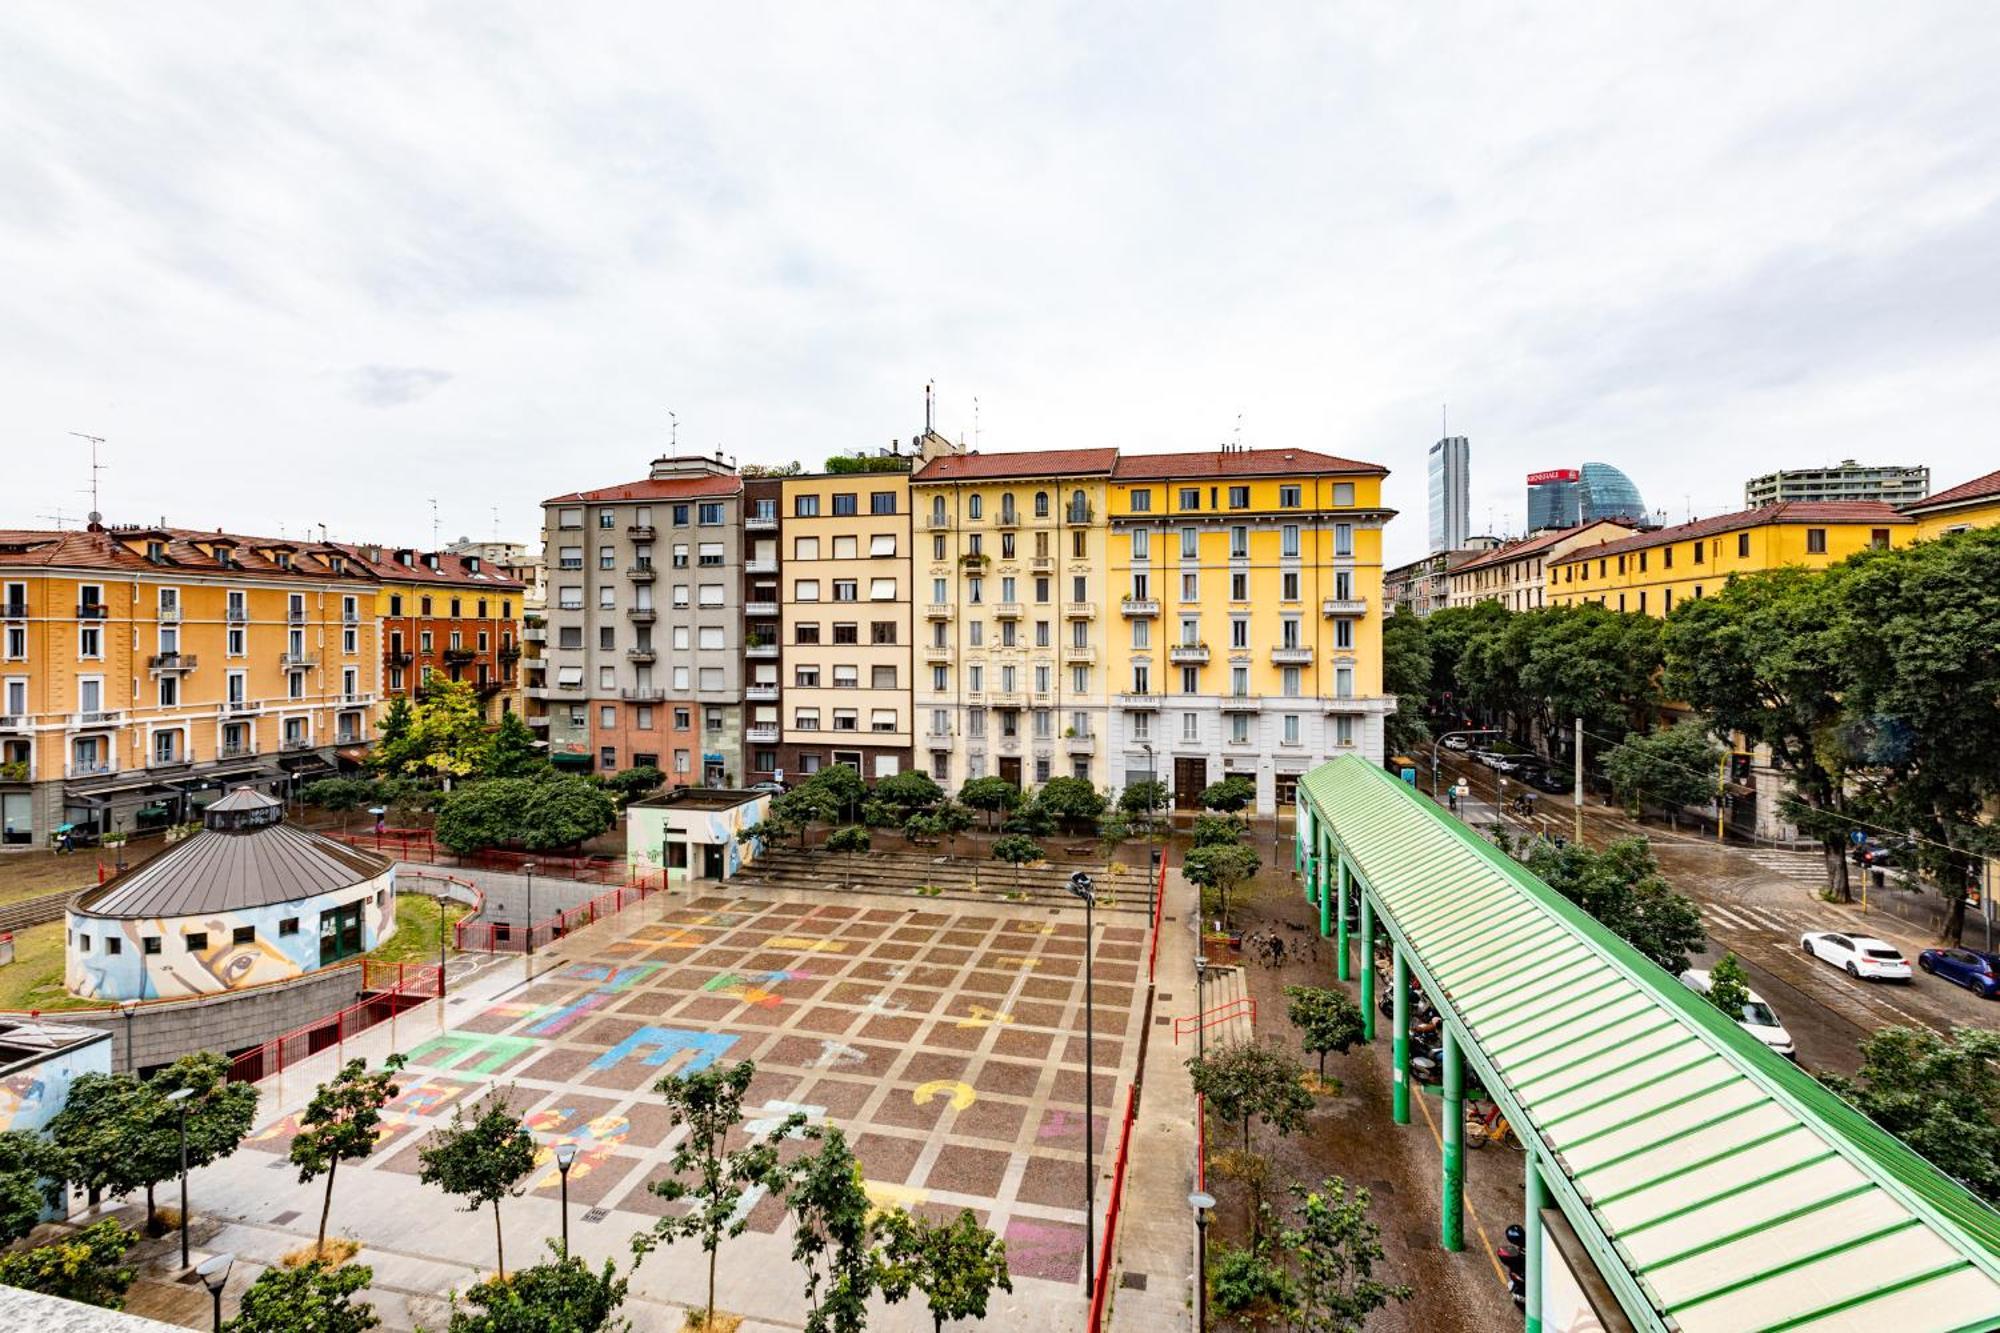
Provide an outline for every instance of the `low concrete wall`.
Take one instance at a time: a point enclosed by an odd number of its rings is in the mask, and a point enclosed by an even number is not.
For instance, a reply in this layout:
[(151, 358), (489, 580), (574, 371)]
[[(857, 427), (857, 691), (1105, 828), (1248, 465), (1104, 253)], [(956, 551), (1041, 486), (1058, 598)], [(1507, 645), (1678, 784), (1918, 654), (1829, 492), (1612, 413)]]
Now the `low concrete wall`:
[[(476, 883), (484, 897), (484, 905), (477, 917), (478, 921), (511, 926), (526, 926), (530, 921), (528, 877), (509, 873), (453, 868), (445, 873)], [(532, 881), (532, 920), (545, 920), (616, 889), (619, 885), (587, 882), (536, 875)], [(412, 865), (412, 869), (438, 869)]]
[[(186, 1000), (153, 1002), (139, 1006), (130, 1020), (131, 1066), (143, 1072), (195, 1051), (212, 1050), (227, 1054), (258, 1045), (342, 1008), (359, 998), (363, 969), (356, 964), (239, 992)], [(128, 1068), (127, 1020), (115, 1009), (60, 1015), (61, 1019), (110, 1031), (114, 1039), (112, 1069), (122, 1072)]]

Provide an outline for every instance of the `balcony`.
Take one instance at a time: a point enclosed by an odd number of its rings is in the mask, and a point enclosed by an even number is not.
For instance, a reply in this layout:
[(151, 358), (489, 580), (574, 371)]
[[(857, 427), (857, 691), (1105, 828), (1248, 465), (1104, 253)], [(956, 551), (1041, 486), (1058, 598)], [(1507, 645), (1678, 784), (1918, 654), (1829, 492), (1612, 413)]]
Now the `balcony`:
[(628, 567), (626, 571), (627, 576), (631, 581), (641, 583), (653, 583), (658, 575), (656, 570), (649, 562), (635, 564)]
[(774, 723), (751, 723), (745, 730), (746, 740), (752, 743), (767, 744), (776, 744), (780, 738), (780, 727)]
[(297, 653), (287, 652), (280, 655), (280, 662), (281, 668), (290, 669), (310, 669), (317, 665), (317, 655), (310, 652), (301, 652)]
[(246, 743), (239, 743), (231, 744), (225, 743), (218, 748), (217, 755), (218, 760), (234, 760), (246, 758), (254, 755), (255, 749), (253, 745)]
[(385, 661), (389, 666), (406, 668), (411, 666), (414, 662), (414, 655), (407, 651), (392, 651), (385, 654)]
[(1097, 615), (1097, 608), (1095, 602), (1069, 602), (1065, 607), (1064, 613), (1067, 620), (1094, 620)]
[(1065, 751), (1072, 755), (1089, 755), (1095, 753), (1096, 739), (1093, 734), (1086, 733), (1064, 737), (1063, 744)]
[(108, 609), (104, 604), (86, 603), (77, 605), (76, 612), (76, 618), (80, 620), (98, 620), (105, 619), (108, 615)]
[(177, 769), (192, 766), (193, 760), (186, 754), (166, 755), (168, 756), (154, 755), (148, 757), (146, 767), (150, 770)]
[(780, 613), (778, 601), (772, 599), (752, 599), (744, 604), (744, 613), (747, 617), (760, 618), (776, 618)]
[(247, 607), (231, 606), (225, 610), (225, 619), (228, 624), (239, 625), (248, 623), (249, 619)]
[(259, 700), (234, 699), (224, 701), (221, 706), (221, 712), (227, 716), (239, 716), (257, 714), (263, 712), (263, 702)]
[(189, 671), (195, 669), (197, 662), (197, 655), (174, 652), (153, 655), (148, 658), (149, 669), (159, 672)]
[(375, 695), (371, 692), (348, 692), (335, 696), (335, 702), (337, 706), (346, 707), (363, 707), (371, 705), (375, 702)]
[(751, 575), (774, 575), (778, 572), (779, 562), (774, 558), (766, 559), (749, 559), (744, 562), (744, 571)]
[(654, 647), (636, 647), (627, 650), (625, 654), (627, 660), (639, 664), (653, 664), (657, 659), (658, 653)]
[(353, 731), (344, 731), (337, 733), (334, 743), (339, 746), (351, 746), (365, 743), (365, 738), (361, 733)]
[(72, 779), (97, 778), (104, 777), (116, 772), (115, 766), (108, 761), (96, 762), (73, 762), (65, 765), (65, 777)]
[(752, 514), (746, 516), (744, 522), (745, 529), (749, 531), (776, 531), (779, 526), (779, 520), (775, 514)]
[(1241, 695), (1225, 695), (1220, 701), (1220, 710), (1225, 713), (1257, 713), (1262, 711), (1263, 700), (1261, 696)]
[(1313, 658), (1313, 649), (1309, 647), (1275, 647), (1271, 649), (1271, 659), (1274, 665), (1287, 666), (1302, 666), (1311, 665)]
[(303, 607), (293, 607), (288, 609), (286, 620), (289, 625), (300, 626), (308, 623), (307, 612)]
[(511, 663), (518, 662), (522, 656), (522, 649), (519, 645), (511, 644), (505, 644), (498, 651), (498, 659), (503, 663)]
[(1093, 507), (1087, 504), (1083, 505), (1072, 505), (1065, 506), (1064, 523), (1072, 525), (1087, 525), (1092, 521), (1094, 513)]
[(1157, 617), (1160, 612), (1160, 602), (1156, 597), (1138, 598), (1129, 596), (1121, 599), (1121, 612), (1128, 617)]
[(282, 740), (280, 749), (284, 752), (293, 753), (305, 751), (315, 748), (313, 742), (310, 737), (302, 736), (288, 736)]
[(651, 524), (632, 523), (627, 525), (626, 530), (627, 536), (634, 540), (654, 540), (657, 535), (656, 528)]
[(652, 703), (665, 701), (666, 689), (657, 687), (628, 687), (620, 690), (620, 699), (630, 702)]
[(1039, 573), (1048, 573), (1053, 571), (1055, 563), (1052, 557), (1032, 557), (1029, 563), (1032, 572)]
[(1210, 660), (1210, 650), (1204, 642), (1199, 644), (1184, 644), (1171, 646), (1168, 651), (1169, 662), (1178, 665), (1206, 665)]
[(634, 624), (654, 624), (658, 618), (657, 609), (652, 607), (632, 607), (627, 610), (626, 615)]
[(941, 730), (927, 728), (925, 735), (926, 742), (933, 746), (948, 746), (954, 738), (954, 733), (948, 728)]
[(990, 557), (981, 552), (966, 552), (959, 557), (959, 562), (966, 571), (976, 573), (984, 570), (990, 563)]
[(1114, 695), (1114, 705), (1127, 710), (1157, 712), (1161, 706), (1161, 698), (1158, 694), (1140, 693), (1126, 693)]
[(73, 728), (91, 728), (116, 725), (123, 714), (118, 710), (78, 711), (70, 715), (68, 725)]
[[(526, 721), (530, 728), (541, 730), (546, 730), (550, 725), (550, 719), (546, 714), (527, 716)], [(542, 691), (544, 697), (547, 691)], [(532, 693), (529, 697), (535, 697)]]
[(157, 607), (156, 618), (159, 623), (166, 624), (175, 624), (180, 623), (182, 616), (180, 606), (175, 605)]
[(1014, 709), (1026, 707), (1026, 694), (1019, 690), (995, 690), (990, 693), (988, 700), (991, 707)]
[(526, 686), (523, 692), (525, 698), (535, 700), (547, 700), (555, 697), (555, 691), (544, 684), (543, 686)]
[(341, 617), (342, 624), (348, 626), (359, 626), (361, 619), (359, 610), (344, 610)]
[(24, 731), (31, 729), (31, 719), (29, 715), (0, 715), (0, 732)]
[(747, 642), (744, 650), (745, 658), (753, 660), (776, 660), (780, 654), (779, 644), (771, 641)]
[(927, 518), (926, 523), (927, 528), (934, 531), (947, 530), (952, 527), (952, 517), (948, 514), (931, 513)]
[(1322, 614), (1327, 617), (1361, 616), (1366, 614), (1368, 602), (1365, 598), (1351, 598), (1328, 597), (1322, 601)]
[(474, 649), (463, 647), (447, 647), (443, 653), (443, 660), (448, 664), (461, 666), (470, 664), (476, 660), (477, 655)]
[(994, 520), (994, 527), (1002, 529), (1013, 529), (1018, 528), (1020, 519), (1019, 512), (1015, 510), (1003, 509)]
[(30, 616), (28, 604), (19, 602), (10, 602), (0, 606), (0, 619), (15, 620), (26, 619)]
[(950, 664), (954, 658), (954, 648), (950, 645), (931, 644), (924, 647), (925, 660), (930, 663), (939, 664)]
[(930, 620), (948, 620), (953, 618), (953, 606), (948, 603), (934, 603), (925, 605), (925, 617)]
[(577, 572), (584, 569), (584, 559), (580, 557), (563, 557), (558, 559), (557, 568), (559, 572)]
[(1000, 602), (993, 605), (993, 613), (997, 619), (1006, 620), (1019, 620), (1023, 614), (1023, 605), (1018, 602)]
[(750, 702), (777, 702), (780, 696), (780, 686), (774, 683), (754, 683), (744, 686), (744, 698)]
[(531, 625), (523, 628), (521, 636), (524, 642), (546, 643), (548, 637), (546, 625)]

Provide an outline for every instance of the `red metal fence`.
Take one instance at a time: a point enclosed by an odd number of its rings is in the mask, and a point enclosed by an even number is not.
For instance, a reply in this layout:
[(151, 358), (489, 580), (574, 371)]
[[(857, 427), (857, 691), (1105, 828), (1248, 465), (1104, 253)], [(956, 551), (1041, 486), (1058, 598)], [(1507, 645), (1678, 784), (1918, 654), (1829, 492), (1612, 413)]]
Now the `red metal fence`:
[(599, 895), (583, 904), (521, 928), (507, 923), (463, 919), (454, 924), (454, 943), (460, 951), (487, 952), (526, 952), (536, 949), (665, 889), (664, 875), (656, 871), (633, 875), (631, 883)]
[(458, 857), (437, 845), (430, 829), (386, 829), (380, 832), (332, 833), (326, 835), (347, 844), (406, 861), (520, 873), (525, 865), (534, 864), (536, 875), (609, 884), (617, 884), (627, 878), (624, 858), (609, 856), (556, 855), (491, 849)]
[(359, 971), (363, 997), (348, 1006), (242, 1053), (233, 1060), (228, 1077), (233, 1081), (256, 1081), (277, 1073), (316, 1053), (342, 1045), (348, 1036), (355, 1035), (405, 1009), (443, 995), (443, 972), (437, 963), (383, 963), (365, 959)]
[(1197, 1015), (1175, 1018), (1173, 1026), (1174, 1042), (1177, 1046), (1184, 1033), (1203, 1031), (1236, 1017), (1248, 1015), (1254, 1029), (1256, 1017), (1256, 1002), (1254, 998), (1245, 996), (1230, 1001)]
[(1129, 1156), (1131, 1133), (1135, 1119), (1139, 1088), (1136, 1084), (1129, 1086), (1099, 1252), (1094, 1261), (1095, 1267), (1092, 1299), (1087, 1327), (1094, 1333), (1100, 1330), (1109, 1295), (1109, 1280)]
[(1159, 934), (1164, 912), (1164, 889), (1170, 848), (1162, 848), (1155, 887), (1150, 941), (1148, 955), (1148, 976), (1149, 984), (1153, 982), (1157, 956)]

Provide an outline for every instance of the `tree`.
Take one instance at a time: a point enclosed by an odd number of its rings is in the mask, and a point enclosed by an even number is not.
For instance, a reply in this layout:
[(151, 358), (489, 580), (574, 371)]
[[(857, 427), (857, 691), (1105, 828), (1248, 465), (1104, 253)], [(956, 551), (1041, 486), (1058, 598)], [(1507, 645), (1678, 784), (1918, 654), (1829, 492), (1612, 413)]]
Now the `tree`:
[(1127, 816), (1150, 825), (1156, 813), (1166, 807), (1169, 795), (1164, 784), (1152, 779), (1145, 779), (1128, 784), (1120, 794), (1118, 806)]
[(1197, 848), (1211, 846), (1240, 844), (1243, 839), (1243, 825), (1237, 820), (1226, 815), (1200, 814), (1195, 817), (1192, 827), (1193, 844)]
[[(713, 1064), (695, 1072), (665, 1075), (654, 1087), (666, 1098), (671, 1130), (684, 1126), (688, 1132), (680, 1139), (668, 1164), (668, 1175), (651, 1183), (651, 1191), (669, 1202), (690, 1200), (689, 1210), (657, 1219), (650, 1230), (637, 1233), (631, 1241), (637, 1261), (660, 1245), (684, 1238), (698, 1239), (709, 1260), (703, 1329), (713, 1329), (716, 1257), (722, 1241), (741, 1235), (748, 1225), (748, 1210), (741, 1207), (747, 1192), (759, 1186), (775, 1190), (782, 1185), (778, 1156), (770, 1141), (754, 1141), (726, 1151), (727, 1136), (741, 1119), (742, 1100), (756, 1071), (752, 1060), (730, 1065)], [(790, 1115), (770, 1138), (781, 1139), (804, 1125), (803, 1114)]]
[(1012, 810), (1021, 804), (1023, 798), (1020, 788), (1015, 784), (999, 777), (984, 777), (967, 781), (960, 790), (958, 799), (963, 805), (986, 813), (989, 830), (993, 827), (997, 815)]
[(1288, 999), (1287, 1016), (1289, 1022), (1301, 1031), (1303, 1049), (1318, 1056), (1318, 1073), (1323, 1083), (1325, 1055), (1330, 1052), (1345, 1053), (1363, 1037), (1362, 1015), (1358, 1007), (1342, 992), (1302, 986), (1286, 986), (1284, 992)]
[(376, 746), (368, 761), (380, 773), (400, 773), (413, 752), (408, 738), (414, 721), (414, 711), (410, 698), (403, 693), (392, 696), (377, 729)]
[(520, 1183), (535, 1169), (535, 1146), (531, 1135), (504, 1095), (489, 1097), (474, 1119), (467, 1121), (464, 1106), (455, 1107), (451, 1123), (434, 1131), (430, 1143), (419, 1150), (420, 1180), (466, 1200), (465, 1211), (474, 1212), (488, 1204), (492, 1206), (496, 1245), (496, 1270), (501, 1281), (506, 1279), (500, 1200), (521, 1193)]
[(1043, 849), (1030, 837), (1018, 834), (1009, 834), (996, 839), (992, 847), (993, 858), (1015, 866), (1015, 886), (1018, 893), (1020, 885), (1020, 866), (1045, 859)]
[(29, 1235), (46, 1209), (60, 1207), (62, 1195), (60, 1183), (66, 1173), (61, 1151), (34, 1131), (0, 1131), (0, 1246)]
[(970, 1209), (964, 1209), (951, 1223), (939, 1223), (899, 1208), (884, 1217), (880, 1283), (886, 1301), (897, 1304), (914, 1289), (925, 1294), (937, 1333), (941, 1333), (946, 1320), (984, 1319), (993, 1290), (1013, 1291), (1004, 1242), (979, 1223)]
[(825, 845), (828, 851), (849, 854), (849, 873), (852, 874), (852, 861), (854, 856), (868, 852), (872, 844), (872, 837), (867, 827), (860, 825), (848, 825), (835, 830), (827, 839)]
[(1305, 1069), (1294, 1057), (1276, 1047), (1245, 1042), (1226, 1045), (1186, 1062), (1195, 1090), (1221, 1118), (1241, 1124), (1243, 1150), (1248, 1152), (1251, 1121), (1257, 1118), (1283, 1136), (1301, 1128), (1314, 1105), (1312, 1096), (1300, 1085)]
[(323, 1253), (336, 1171), (341, 1160), (363, 1161), (373, 1149), (382, 1127), (381, 1111), (401, 1090), (395, 1079), (406, 1058), (394, 1053), (376, 1070), (370, 1071), (364, 1059), (349, 1060), (332, 1078), (318, 1087), (301, 1117), (301, 1125), (289, 1149), (289, 1161), (299, 1168), (299, 1182), (303, 1185), (324, 1174), (326, 1187), (314, 1252)]
[(818, 770), (801, 787), (818, 793), (829, 811), (824, 817), (829, 820), (853, 820), (868, 794), (868, 787), (857, 771), (846, 763), (835, 763)]
[(929, 775), (917, 769), (907, 769), (893, 775), (879, 779), (873, 788), (872, 797), (896, 812), (896, 818), (889, 822), (900, 823), (912, 814), (930, 810), (945, 799), (945, 792)]
[(604, 780), (605, 787), (620, 799), (627, 803), (658, 790), (665, 782), (665, 774), (655, 765), (642, 765), (623, 770)]
[(319, 780), (305, 785), (300, 791), (300, 798), (307, 804), (342, 816), (342, 829), (347, 827), (347, 816), (353, 811), (371, 803), (377, 797), (374, 783), (363, 779), (340, 777)]
[(1239, 774), (1232, 774), (1204, 788), (1198, 798), (1200, 805), (1207, 809), (1232, 814), (1242, 811), (1255, 801), (1256, 789), (1253, 781)]
[(1711, 1003), (1733, 1021), (1740, 1022), (1750, 1001), (1750, 990), (1745, 969), (1733, 953), (1725, 953), (1709, 971), (1709, 989), (1707, 997)]
[(1660, 967), (1676, 976), (1690, 966), (1690, 955), (1704, 947), (1705, 939), (1697, 904), (1672, 890), (1663, 877), (1644, 837), (1617, 840), (1599, 852), (1574, 842), (1560, 848), (1538, 841), (1526, 862), (1526, 867)]
[(1385, 743), (1391, 755), (1410, 752), (1430, 738), (1425, 715), (1431, 696), (1432, 655), (1428, 640), (1426, 619), (1413, 615), (1398, 614), (1386, 617), (1382, 623), (1383, 691), (1398, 698), (1397, 710), (1385, 720)]
[(1132, 836), (1132, 827), (1123, 812), (1114, 808), (1100, 817), (1096, 832), (1106, 860), (1110, 861), (1116, 854), (1120, 846)]
[(407, 729), (393, 744), (387, 738), (387, 726), (377, 751), (378, 761), (396, 772), (445, 778), (464, 777), (476, 772), (486, 744), (485, 726), (479, 698), (471, 683), (434, 678), (428, 686), (422, 688), (410, 708)]
[(64, 1238), (34, 1248), (0, 1255), (0, 1283), (109, 1309), (122, 1309), (124, 1294), (134, 1278), (134, 1270), (122, 1261), (137, 1235), (114, 1220), (108, 1219), (86, 1226)]
[(805, 1269), (808, 1313), (804, 1326), (806, 1333), (859, 1333), (866, 1327), (867, 1299), (879, 1278), (873, 1249), (878, 1229), (871, 1215), (873, 1207), (861, 1183), (861, 1169), (839, 1128), (815, 1126), (804, 1131), (804, 1138), (819, 1144), (818, 1150), (794, 1162), (787, 1170), (785, 1194), (794, 1220), (793, 1260)]
[(1093, 823), (1107, 808), (1107, 799), (1087, 778), (1069, 777), (1052, 777), (1042, 785), (1035, 798), (1034, 805), (1045, 812), (1060, 826), (1073, 829)]
[(1960, 1181), (1989, 1204), (2000, 1205), (2000, 1030), (1963, 1027), (1947, 1038), (1930, 1029), (1894, 1027), (1876, 1030), (1861, 1041), (1862, 1063), (1855, 1081), (1823, 1074), (1822, 1081), (1937, 1168)]
[(578, 775), (553, 774), (540, 778), (494, 778), (464, 786), (444, 796), (434, 828), (436, 839), (459, 857), (512, 842), (536, 853), (565, 849), (604, 832), (616, 822), (617, 806), (610, 794), (591, 781)]
[(365, 1333), (381, 1324), (371, 1304), (355, 1297), (372, 1283), (373, 1268), (362, 1264), (332, 1265), (317, 1257), (295, 1267), (276, 1265), (264, 1269), (240, 1297), (237, 1316), (224, 1325), (225, 1333)]
[(1350, 1199), (1346, 1182), (1339, 1177), (1328, 1177), (1314, 1190), (1291, 1186), (1297, 1203), (1292, 1226), (1281, 1232), (1281, 1243), (1296, 1265), (1293, 1319), (1307, 1333), (1360, 1333), (1370, 1315), (1393, 1301), (1407, 1300), (1413, 1292), (1409, 1286), (1379, 1282), (1373, 1275), (1375, 1266), (1384, 1258), (1379, 1226), (1368, 1217), (1370, 1192), (1357, 1186)]
[(1230, 895), (1235, 889), (1253, 879), (1261, 868), (1261, 860), (1253, 848), (1239, 842), (1196, 847), (1186, 854), (1182, 867), (1183, 875), (1191, 882), (1214, 893), (1219, 901), (1221, 919), (1226, 930), (1228, 926)]
[(484, 777), (530, 778), (551, 768), (542, 747), (523, 718), (510, 709), (502, 714), (499, 724), (486, 740), (477, 760), (477, 771)]
[(1711, 803), (1720, 797), (1719, 763), (1724, 754), (1711, 738), (1707, 724), (1697, 719), (1687, 719), (1663, 731), (1629, 734), (1604, 755), (1603, 766), (1614, 791), (1625, 800), (1636, 817), (1649, 800), (1674, 814), (1684, 807)]
[(460, 1309), (455, 1297), (449, 1323), (450, 1333), (598, 1333), (629, 1328), (628, 1322), (613, 1316), (627, 1295), (628, 1281), (617, 1277), (613, 1263), (607, 1259), (601, 1271), (594, 1271), (580, 1258), (561, 1254), (555, 1241), (549, 1241), (552, 1258), (516, 1272), (511, 1278), (495, 1277), (470, 1288), (462, 1298), (473, 1310)]

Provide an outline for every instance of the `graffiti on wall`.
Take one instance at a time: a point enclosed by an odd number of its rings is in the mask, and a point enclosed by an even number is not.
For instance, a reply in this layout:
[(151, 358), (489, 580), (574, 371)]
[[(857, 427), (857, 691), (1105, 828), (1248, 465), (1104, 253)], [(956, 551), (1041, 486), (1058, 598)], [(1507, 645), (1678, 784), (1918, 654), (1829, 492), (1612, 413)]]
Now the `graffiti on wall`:
[(111, 1043), (107, 1038), (85, 1046), (72, 1047), (0, 1078), (0, 1131), (40, 1129), (65, 1105), (70, 1084), (83, 1073), (111, 1073)]
[[(663, 873), (668, 879), (687, 879), (691, 872), (699, 874), (703, 861), (702, 847), (715, 846), (721, 849), (723, 878), (735, 875), (762, 850), (760, 839), (739, 845), (737, 832), (764, 822), (769, 809), (769, 796), (760, 796), (723, 810), (678, 809), (671, 806), (634, 806), (628, 810), (628, 866), (635, 873)], [(687, 866), (669, 868), (666, 864), (665, 847), (670, 841), (688, 847)]]

